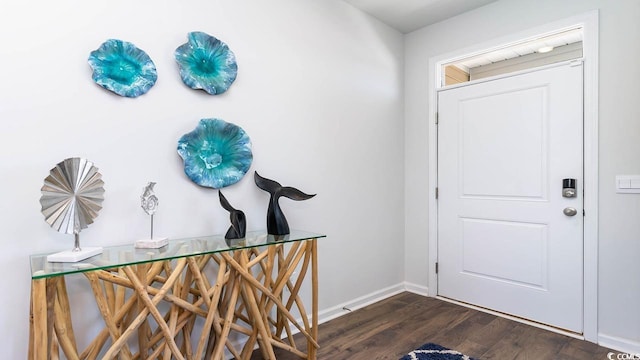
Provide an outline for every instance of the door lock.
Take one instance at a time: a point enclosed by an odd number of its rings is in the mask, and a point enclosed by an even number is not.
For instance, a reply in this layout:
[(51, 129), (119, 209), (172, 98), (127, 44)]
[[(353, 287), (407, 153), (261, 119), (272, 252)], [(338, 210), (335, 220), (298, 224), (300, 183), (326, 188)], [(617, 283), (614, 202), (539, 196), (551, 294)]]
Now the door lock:
[(576, 179), (570, 178), (565, 178), (567, 179), (563, 179), (563, 183), (562, 196), (566, 198), (572, 198), (577, 196), (576, 185)]

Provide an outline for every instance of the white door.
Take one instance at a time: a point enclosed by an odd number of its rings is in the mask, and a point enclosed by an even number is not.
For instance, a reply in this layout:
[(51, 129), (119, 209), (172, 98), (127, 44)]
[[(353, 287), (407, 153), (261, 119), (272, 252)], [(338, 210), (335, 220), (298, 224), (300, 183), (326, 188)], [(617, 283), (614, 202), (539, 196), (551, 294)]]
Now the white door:
[[(438, 295), (580, 333), (583, 329), (583, 188), (583, 81), (582, 63), (567, 64), (471, 85), (440, 91), (438, 97)], [(563, 197), (563, 179), (576, 179), (577, 197)]]

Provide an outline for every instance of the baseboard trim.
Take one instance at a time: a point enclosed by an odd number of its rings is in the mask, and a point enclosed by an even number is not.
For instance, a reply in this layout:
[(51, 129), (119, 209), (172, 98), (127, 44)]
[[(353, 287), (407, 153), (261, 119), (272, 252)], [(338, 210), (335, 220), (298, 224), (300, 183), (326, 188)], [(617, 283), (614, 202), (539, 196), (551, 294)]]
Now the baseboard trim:
[(622, 338), (599, 333), (598, 336), (598, 344), (601, 346), (613, 349), (622, 352), (630, 354), (635, 354), (636, 356), (640, 356), (640, 342), (634, 341), (627, 339)]
[(408, 282), (404, 282), (404, 289), (409, 292), (419, 295), (423, 296), (428, 297), (428, 287)]
[(405, 286), (401, 283), (371, 293), (349, 301), (337, 305), (327, 309), (323, 310), (318, 313), (318, 323), (321, 324), (346, 314), (350, 312), (364, 307), (392, 296), (405, 291)]

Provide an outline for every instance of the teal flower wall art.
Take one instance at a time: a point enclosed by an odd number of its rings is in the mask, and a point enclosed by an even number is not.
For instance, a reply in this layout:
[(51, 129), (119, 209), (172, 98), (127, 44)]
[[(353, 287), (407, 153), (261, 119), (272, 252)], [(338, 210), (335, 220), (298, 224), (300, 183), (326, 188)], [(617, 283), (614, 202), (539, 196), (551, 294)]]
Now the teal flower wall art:
[(201, 89), (212, 95), (221, 94), (228, 90), (228, 89), (235, 80), (237, 75), (237, 66), (235, 56), (226, 44), (218, 39), (203, 32), (190, 32), (188, 35), (188, 42), (178, 47), (175, 51), (175, 58), (178, 64), (180, 71), (180, 75), (184, 84), (193, 89)]
[(134, 98), (146, 93), (155, 83), (157, 79), (157, 73), (155, 65), (149, 56), (142, 50), (138, 48), (132, 43), (115, 39), (110, 39), (102, 43), (99, 48), (91, 52), (88, 60), (89, 64), (93, 70), (92, 78), (94, 82), (106, 89), (122, 96)]
[(236, 125), (214, 118), (201, 119), (195, 130), (185, 134), (179, 139), (177, 149), (178, 153), (183, 160), (185, 173), (192, 181), (201, 186), (219, 189), (233, 184), (241, 180), (249, 169), (253, 159), (250, 139), (243, 129)]

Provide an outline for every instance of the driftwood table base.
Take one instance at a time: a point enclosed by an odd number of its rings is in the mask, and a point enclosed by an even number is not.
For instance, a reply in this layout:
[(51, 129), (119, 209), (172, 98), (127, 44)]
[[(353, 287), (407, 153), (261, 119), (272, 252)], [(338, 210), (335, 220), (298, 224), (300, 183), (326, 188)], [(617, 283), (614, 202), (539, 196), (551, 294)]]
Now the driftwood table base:
[[(230, 355), (238, 359), (249, 359), (257, 347), (265, 359), (275, 359), (274, 348), (284, 349), (304, 359), (315, 359), (318, 346), (317, 339), (318, 286), (317, 269), (317, 247), (316, 238), (302, 241), (270, 244), (264, 246), (174, 258), (111, 268), (82, 271), (94, 295), (97, 308), (103, 320), (103, 328), (84, 350), (78, 348), (71, 320), (71, 313), (64, 275), (32, 279), (30, 318), (29, 359), (58, 359), (62, 352), (67, 359), (223, 359)], [(308, 272), (311, 272), (312, 310), (308, 314), (299, 293)], [(302, 333), (308, 342), (304, 351), (298, 348), (293, 340), (294, 333)]]

